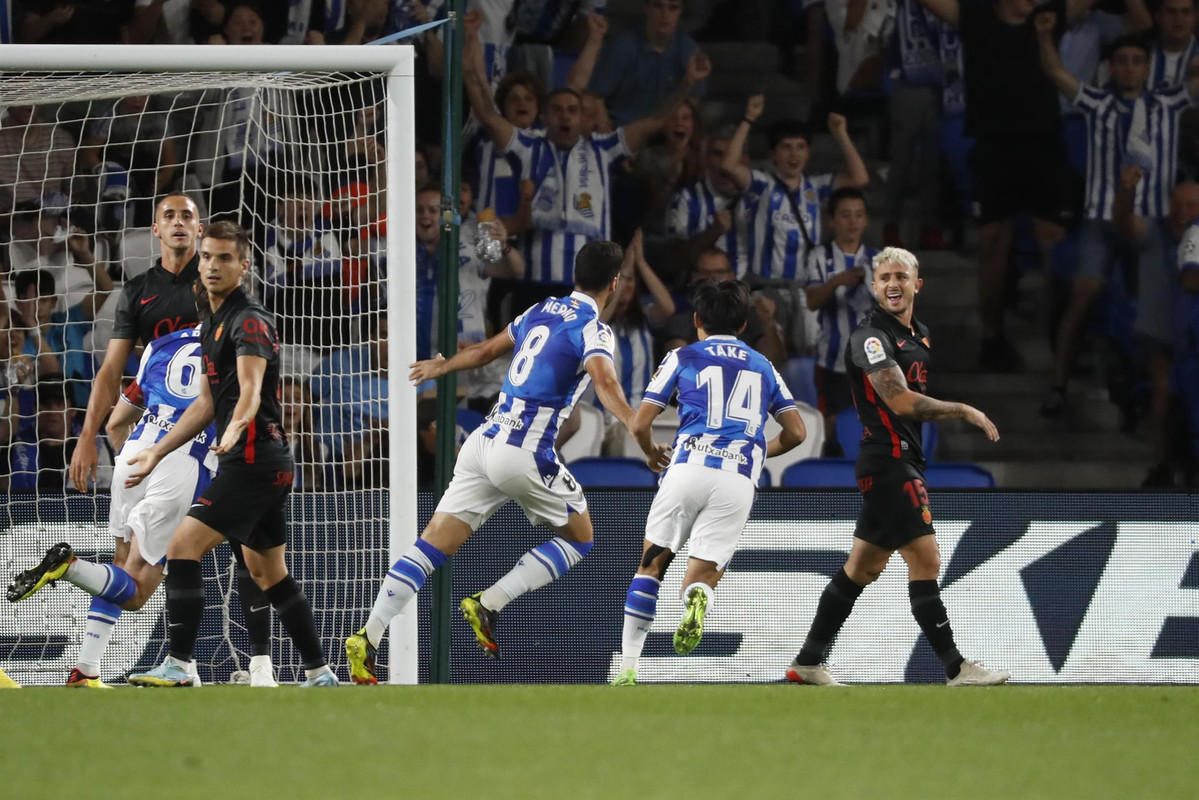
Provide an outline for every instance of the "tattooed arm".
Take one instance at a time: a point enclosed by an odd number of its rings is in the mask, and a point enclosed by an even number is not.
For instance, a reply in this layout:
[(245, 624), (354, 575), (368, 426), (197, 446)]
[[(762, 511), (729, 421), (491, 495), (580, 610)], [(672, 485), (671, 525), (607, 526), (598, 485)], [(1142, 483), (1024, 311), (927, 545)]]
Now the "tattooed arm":
[(875, 390), (890, 408), (900, 416), (919, 421), (933, 421), (951, 419), (961, 419), (982, 429), (990, 441), (997, 441), (999, 437), (997, 428), (981, 411), (967, 404), (937, 400), (909, 389), (902, 371), (897, 365), (869, 373), (867, 377)]

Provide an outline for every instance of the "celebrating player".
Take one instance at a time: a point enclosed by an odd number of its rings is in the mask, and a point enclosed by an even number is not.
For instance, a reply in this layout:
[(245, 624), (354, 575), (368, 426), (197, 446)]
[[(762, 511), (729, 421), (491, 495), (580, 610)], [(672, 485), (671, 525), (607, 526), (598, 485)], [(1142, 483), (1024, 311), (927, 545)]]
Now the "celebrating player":
[[(745, 327), (751, 301), (748, 286), (738, 281), (705, 281), (694, 290), (695, 323), (699, 341), (668, 353), (652, 380), (629, 429), (645, 449), (652, 445), (651, 424), (677, 390), (680, 424), (671, 463), (648, 514), (642, 561), (629, 588), (625, 606), (621, 670), (615, 685), (635, 685), (639, 657), (655, 615), (660, 582), (675, 554), (690, 539), (690, 554), (684, 579), (685, 614), (674, 635), (674, 649), (681, 654), (691, 653), (701, 640), (706, 612), (711, 606), (715, 588), (729, 562), (749, 516), (764, 459), (787, 452), (804, 441), (806, 430), (788, 388), (768, 360), (736, 337)], [(763, 433), (768, 412), (783, 426), (777, 437), (766, 443)]]
[[(633, 417), (613, 365), (613, 334), (598, 316), (617, 286), (623, 253), (615, 242), (591, 241), (580, 250), (574, 266), (575, 290), (569, 296), (547, 299), (527, 309), (498, 336), (460, 351), (448, 360), (441, 357), (413, 364), (409, 378), (416, 384), (451, 372), (479, 367), (516, 348), (497, 403), (483, 424), (468, 437), (460, 452), (452, 480), (423, 534), (387, 572), (365, 627), (344, 642), (354, 683), (377, 684), (374, 668), (376, 650), (388, 624), (415, 595), (430, 574), (443, 563), (508, 499), (518, 502), (533, 525), (544, 521), (557, 535), (524, 555), (510, 572), (486, 590), (462, 600), (461, 610), (473, 629), (479, 646), (492, 658), (500, 654), (494, 631), (498, 614), (509, 602), (560, 577), (592, 549), (593, 529), (582, 489), (560, 461), (554, 447), (556, 433), (592, 380), (601, 401), (627, 428)], [(659, 470), (669, 448), (643, 444), (650, 466)]]
[(1009, 679), (1009, 672), (986, 669), (978, 663), (963, 659), (956, 646), (938, 584), (940, 561), (923, 474), (922, 421), (961, 419), (982, 429), (990, 442), (999, 440), (997, 428), (981, 411), (966, 404), (938, 401), (926, 395), (930, 354), (928, 329), (914, 318), (914, 297), (923, 285), (915, 255), (903, 249), (888, 246), (874, 258), (873, 292), (879, 304), (864, 317), (847, 344), (845, 361), (853, 399), (864, 430), (855, 469), (862, 500), (852, 550), (842, 570), (833, 577), (821, 595), (815, 619), (799, 654), (786, 672), (787, 679), (801, 684), (838, 685), (822, 662), (833, 639), (843, 625), (864, 587), (879, 577), (893, 552), (898, 550), (909, 567), (909, 593), (913, 615), (944, 666), (949, 686), (1001, 684)]
[(281, 423), (278, 344), (274, 317), (242, 289), (241, 283), (249, 267), (249, 239), (234, 222), (212, 224), (200, 241), (200, 270), (211, 313), (202, 331), (201, 346), (206, 381), (201, 381), (199, 395), (165, 437), (128, 459), (131, 471), (124, 485), (131, 489), (151, 475), (169, 453), (201, 432), (216, 417), (219, 464), (217, 475), (182, 522), (167, 547), (167, 601), (170, 647), (165, 663), (148, 673), (129, 677), (133, 685), (167, 687), (192, 685), (186, 666), (192, 657), (204, 606), (200, 558), (226, 539), (241, 543), (249, 572), (277, 613), (303, 660), (307, 677), (303, 687), (336, 686), (338, 682), (322, 653), (311, 608), (299, 584), (289, 575), (284, 560), (286, 536), (286, 501), (293, 482), (294, 464)]

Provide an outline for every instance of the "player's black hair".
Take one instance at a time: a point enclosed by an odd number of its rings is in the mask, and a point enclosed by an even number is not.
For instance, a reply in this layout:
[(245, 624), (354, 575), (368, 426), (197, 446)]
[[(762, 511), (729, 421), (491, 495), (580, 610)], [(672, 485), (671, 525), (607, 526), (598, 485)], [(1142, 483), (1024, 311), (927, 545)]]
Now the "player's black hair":
[(157, 198), (154, 203), (154, 217), (157, 219), (158, 210), (162, 203), (168, 199), (174, 197), (180, 197), (186, 199), (198, 208), (198, 204), (196, 203), (195, 199), (185, 192), (181, 191), (170, 191)]
[(697, 283), (692, 293), (692, 305), (705, 332), (710, 335), (736, 335), (746, 323), (750, 304), (750, 292), (747, 284), (738, 280), (717, 282), (709, 279)]
[(810, 128), (800, 120), (792, 118), (779, 119), (768, 128), (767, 139), (768, 149), (773, 150), (784, 138), (801, 138), (810, 143), (811, 139)]
[(589, 292), (596, 292), (604, 290), (620, 272), (624, 256), (621, 246), (614, 242), (605, 240), (596, 240), (588, 243), (579, 251), (575, 261), (575, 283), (578, 289)]
[(239, 260), (249, 259), (250, 245), (249, 237), (241, 226), (235, 222), (223, 220), (214, 223), (204, 230), (201, 239), (212, 239), (235, 242), (237, 246), (237, 253)]
[(830, 195), (827, 204), (827, 211), (830, 216), (834, 216), (840, 203), (847, 200), (861, 200), (866, 206), (866, 199), (864, 194), (858, 189), (851, 187), (843, 187), (833, 191)]
[(22, 299), (28, 288), (32, 286), (36, 288), (36, 297), (53, 296), (55, 292), (55, 284), (53, 276), (48, 270), (41, 269), (17, 271), (14, 281), (14, 290), (17, 299)]
[(1142, 51), (1148, 60), (1150, 53), (1150, 46), (1148, 41), (1144, 36), (1137, 34), (1128, 34), (1119, 37), (1112, 41), (1105, 49), (1103, 57), (1110, 60), (1118, 50), (1125, 48), (1134, 48)]

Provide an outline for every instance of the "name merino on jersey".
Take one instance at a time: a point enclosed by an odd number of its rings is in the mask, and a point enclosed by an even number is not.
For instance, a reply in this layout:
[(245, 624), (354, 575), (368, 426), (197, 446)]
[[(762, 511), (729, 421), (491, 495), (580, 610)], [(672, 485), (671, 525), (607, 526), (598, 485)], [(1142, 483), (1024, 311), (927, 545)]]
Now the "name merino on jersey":
[(487, 419), (491, 424), (482, 435), (522, 449), (536, 452), (556, 463), (553, 447), (558, 428), (591, 383), (584, 367), (587, 360), (595, 356), (613, 359), (614, 339), (611, 328), (599, 319), (599, 310), (591, 296), (577, 291), (566, 297), (548, 299), (529, 308), (506, 328), (515, 350), (497, 402)]
[[(186, 410), (200, 393), (200, 381), (205, 380), (201, 354), (201, 336), (199, 328), (187, 328), (153, 340), (145, 347), (136, 377), (122, 396), (125, 401), (145, 409), (126, 445), (150, 446), (165, 436), (178, 422)], [(209, 448), (214, 443), (215, 426), (211, 424), (193, 439), (188, 449), (190, 455), (210, 470), (216, 470), (217, 460)]]
[(715, 335), (670, 352), (660, 365), (644, 395), (644, 401), (664, 408), (677, 390), (680, 422), (671, 463), (697, 464), (713, 469), (741, 474), (756, 485), (765, 459), (766, 444), (764, 433), (767, 414), (775, 416), (795, 407), (795, 401), (780, 375), (766, 358), (731, 335)]

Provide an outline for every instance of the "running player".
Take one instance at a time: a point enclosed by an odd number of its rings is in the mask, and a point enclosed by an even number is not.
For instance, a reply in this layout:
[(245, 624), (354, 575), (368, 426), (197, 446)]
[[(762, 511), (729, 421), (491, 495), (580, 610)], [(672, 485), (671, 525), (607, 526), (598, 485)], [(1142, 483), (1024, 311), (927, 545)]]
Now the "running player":
[(846, 346), (845, 361), (853, 399), (864, 430), (855, 469), (862, 500), (852, 550), (842, 570), (835, 575), (822, 593), (815, 618), (802, 648), (785, 674), (788, 680), (800, 684), (838, 685), (823, 662), (831, 642), (844, 624), (864, 587), (878, 578), (897, 549), (908, 566), (912, 614), (944, 666), (949, 686), (1001, 684), (1009, 679), (1009, 672), (986, 669), (978, 663), (963, 659), (956, 646), (939, 588), (940, 561), (923, 474), (922, 421), (960, 419), (980, 428), (991, 442), (1000, 438), (996, 427), (980, 410), (964, 404), (939, 401), (926, 395), (930, 355), (928, 329), (914, 318), (914, 297), (923, 284), (914, 254), (899, 248), (887, 247), (874, 258), (873, 292), (879, 304), (865, 316)]
[[(671, 463), (648, 514), (642, 560), (627, 593), (622, 640), (622, 664), (615, 685), (635, 685), (639, 657), (654, 618), (660, 582), (675, 555), (690, 538), (689, 557), (684, 582), (685, 612), (672, 641), (678, 654), (691, 653), (701, 641), (705, 616), (712, 603), (715, 588), (732, 557), (753, 503), (757, 482), (765, 459), (784, 453), (802, 443), (807, 433), (788, 388), (767, 358), (736, 338), (744, 330), (751, 303), (748, 286), (740, 281), (704, 281), (695, 290), (692, 298), (699, 341), (670, 352), (659, 366), (629, 429), (643, 447), (651, 446), (651, 424), (677, 390), (680, 422)], [(768, 413), (783, 427), (777, 436), (766, 443), (763, 433)]]
[(274, 317), (241, 288), (249, 264), (249, 239), (236, 223), (220, 222), (211, 226), (201, 238), (200, 269), (211, 313), (202, 331), (201, 346), (205, 376), (199, 395), (166, 436), (128, 459), (131, 471), (124, 485), (130, 489), (151, 475), (169, 453), (202, 431), (216, 417), (218, 443), (213, 451), (220, 457), (218, 473), (171, 538), (167, 551), (167, 605), (170, 645), (168, 658), (157, 669), (128, 678), (132, 685), (167, 687), (192, 685), (185, 665), (191, 660), (204, 608), (200, 558), (227, 539), (241, 543), (248, 568), (291, 637), (304, 662), (307, 678), (302, 686), (336, 686), (338, 682), (322, 654), (312, 610), (299, 584), (288, 573), (284, 561), (286, 537), (286, 501), (293, 482), (294, 464), (282, 427), (279, 400), (279, 348)]
[[(375, 653), (389, 622), (411, 601), (432, 571), (441, 565), (509, 499), (518, 502), (532, 524), (546, 523), (557, 535), (524, 555), (507, 575), (486, 590), (461, 600), (461, 608), (481, 647), (491, 658), (500, 655), (495, 633), (497, 614), (514, 599), (558, 579), (592, 549), (594, 532), (582, 489), (560, 461), (554, 447), (556, 433), (592, 380), (604, 406), (628, 427), (633, 417), (613, 365), (613, 334), (598, 317), (617, 287), (623, 252), (614, 242), (599, 240), (583, 245), (574, 264), (575, 289), (569, 296), (545, 299), (526, 310), (503, 332), (482, 343), (461, 350), (448, 360), (439, 357), (413, 364), (409, 378), (416, 384), (451, 372), (476, 368), (516, 349), (497, 403), (487, 420), (468, 437), (459, 454), (453, 478), (423, 534), (387, 572), (365, 627), (344, 642), (354, 683), (375, 684)], [(660, 469), (669, 448), (643, 444), (651, 468)]]

